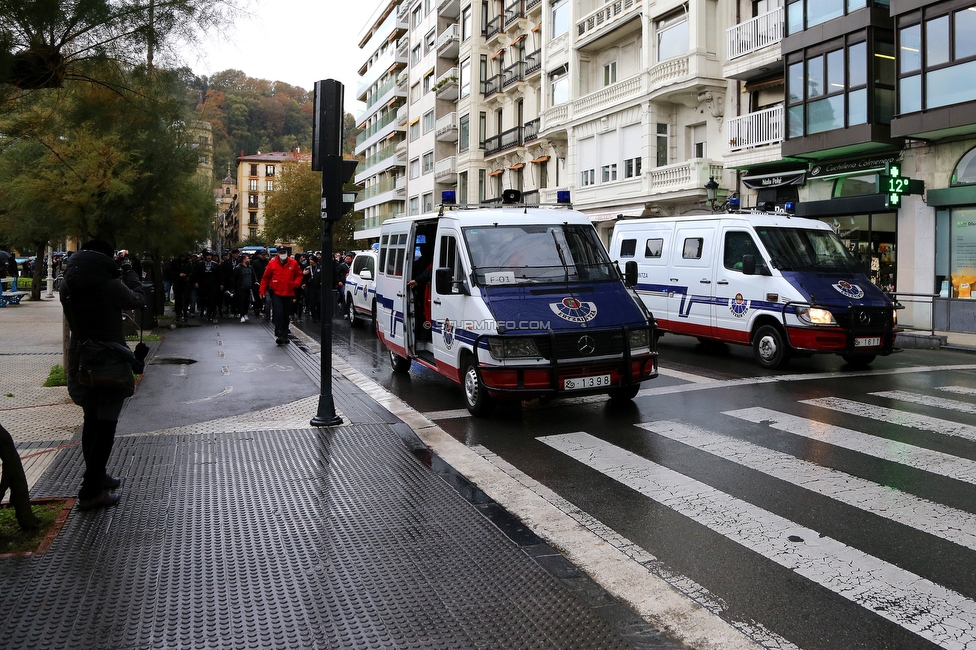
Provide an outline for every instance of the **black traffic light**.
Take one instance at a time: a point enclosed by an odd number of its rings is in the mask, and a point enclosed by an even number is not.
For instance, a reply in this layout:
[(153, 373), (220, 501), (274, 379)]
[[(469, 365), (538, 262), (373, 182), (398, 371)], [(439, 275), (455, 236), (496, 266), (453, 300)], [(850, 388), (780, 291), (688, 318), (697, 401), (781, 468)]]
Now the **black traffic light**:
[(348, 191), (343, 188), (354, 176), (358, 164), (358, 160), (347, 160), (337, 156), (326, 156), (323, 162), (322, 175), (323, 218), (334, 221), (338, 220), (349, 211), (353, 209), (357, 195), (356, 191)]
[(343, 101), (344, 89), (341, 83), (333, 79), (316, 82), (314, 96), (313, 144), (312, 155), (312, 169), (322, 172), (322, 218), (332, 221), (338, 220), (355, 206), (356, 192), (343, 190), (343, 186), (351, 180), (359, 163), (355, 160), (343, 160), (342, 155), (343, 127)]

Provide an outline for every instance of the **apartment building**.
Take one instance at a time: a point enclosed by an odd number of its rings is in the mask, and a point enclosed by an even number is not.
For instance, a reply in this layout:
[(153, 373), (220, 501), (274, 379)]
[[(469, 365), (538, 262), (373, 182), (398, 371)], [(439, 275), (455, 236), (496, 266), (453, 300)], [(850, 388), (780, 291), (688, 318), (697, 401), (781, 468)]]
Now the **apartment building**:
[(267, 200), (276, 188), (276, 180), (284, 166), (296, 164), (311, 164), (311, 154), (297, 151), (290, 152), (278, 152), (243, 155), (237, 158), (237, 180), (236, 184), (238, 196), (237, 204), (238, 208), (237, 227), (241, 239), (258, 238), (263, 236), (265, 225), (264, 213)]
[(378, 237), (379, 227), (384, 220), (404, 211), (407, 161), (404, 117), (407, 98), (409, 53), (406, 36), (408, 26), (407, 5), (395, 0), (382, 0), (360, 34), (359, 46), (367, 56), (359, 69), (361, 80), (355, 97), (367, 107), (356, 118), (361, 131), (357, 139), (355, 153), (362, 158), (355, 179), (364, 188), (359, 194), (355, 209), (364, 213), (363, 221), (356, 226), (356, 238), (367, 240)]

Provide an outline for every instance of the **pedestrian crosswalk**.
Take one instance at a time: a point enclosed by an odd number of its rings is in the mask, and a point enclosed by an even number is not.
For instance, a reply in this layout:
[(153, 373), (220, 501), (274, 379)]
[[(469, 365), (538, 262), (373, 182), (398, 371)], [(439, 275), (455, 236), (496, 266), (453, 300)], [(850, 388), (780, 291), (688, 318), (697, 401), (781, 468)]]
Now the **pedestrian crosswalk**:
[[(862, 401), (832, 396), (798, 400), (775, 409), (763, 406), (728, 410), (705, 426), (670, 419), (640, 423), (638, 427), (689, 450), (740, 468), (746, 478), (760, 475), (772, 481), (783, 481), (813, 494), (847, 513), (861, 512), (905, 527), (932, 539), (960, 547), (956, 559), (976, 550), (976, 504), (940, 503), (933, 493), (915, 494), (872, 479), (871, 471), (859, 477), (844, 470), (857, 463), (883, 467), (892, 474), (915, 473), (932, 481), (955, 480), (976, 486), (976, 446), (976, 427), (966, 422), (976, 411), (976, 390), (964, 385), (950, 385), (922, 391), (898, 390), (872, 392)], [(709, 484), (709, 476), (691, 476), (584, 432), (539, 437), (542, 443), (776, 564), (861, 607), (942, 648), (976, 648), (976, 585), (964, 580), (952, 587), (939, 583), (939, 577), (927, 575), (926, 564), (881, 558), (858, 546), (864, 535), (841, 539), (817, 529), (813, 518), (795, 522), (755, 496), (735, 496)], [(976, 565), (976, 555), (970, 564), (957, 569), (968, 576)], [(963, 446), (964, 452), (958, 455), (930, 447), (954, 449)], [(939, 443), (956, 439), (955, 447)]]

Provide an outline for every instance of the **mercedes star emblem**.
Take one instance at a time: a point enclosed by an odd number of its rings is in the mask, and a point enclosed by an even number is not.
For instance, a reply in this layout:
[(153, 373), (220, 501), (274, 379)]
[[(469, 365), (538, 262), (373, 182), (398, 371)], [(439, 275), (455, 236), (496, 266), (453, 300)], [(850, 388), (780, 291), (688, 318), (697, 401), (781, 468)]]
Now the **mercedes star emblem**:
[(587, 335), (579, 337), (578, 344), (578, 349), (581, 354), (586, 355), (591, 355), (595, 350), (595, 342), (593, 338)]

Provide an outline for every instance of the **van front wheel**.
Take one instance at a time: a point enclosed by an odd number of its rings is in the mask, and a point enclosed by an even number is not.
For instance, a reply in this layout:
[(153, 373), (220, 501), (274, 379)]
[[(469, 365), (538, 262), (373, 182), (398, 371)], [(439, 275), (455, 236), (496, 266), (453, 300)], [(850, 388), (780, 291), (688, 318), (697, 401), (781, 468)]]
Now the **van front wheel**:
[(411, 365), (411, 363), (409, 359), (397, 355), (394, 351), (390, 350), (389, 353), (391, 364), (393, 371), (397, 373), (408, 373)]
[(753, 340), (754, 356), (759, 365), (768, 369), (776, 369), (786, 365), (789, 359), (789, 351), (781, 329), (772, 325), (763, 325), (757, 330)]
[(635, 383), (636, 384), (615, 387), (609, 390), (608, 393), (610, 400), (614, 402), (624, 402), (634, 399), (640, 390), (640, 385)]
[(479, 376), (474, 364), (470, 360), (466, 362), (462, 378), (465, 400), (467, 408), (472, 415), (479, 417), (488, 415), (493, 410), (493, 402)]

